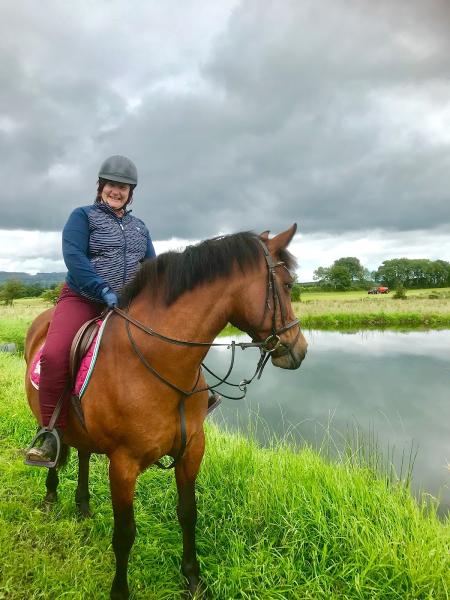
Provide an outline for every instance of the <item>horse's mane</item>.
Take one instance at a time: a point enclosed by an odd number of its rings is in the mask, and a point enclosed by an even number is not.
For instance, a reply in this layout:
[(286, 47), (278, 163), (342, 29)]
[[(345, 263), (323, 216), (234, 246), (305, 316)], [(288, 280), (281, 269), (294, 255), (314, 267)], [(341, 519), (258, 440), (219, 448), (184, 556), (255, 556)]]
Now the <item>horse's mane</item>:
[[(254, 269), (258, 264), (261, 257), (262, 251), (258, 235), (252, 232), (240, 232), (234, 234), (212, 238), (195, 245), (187, 246), (183, 252), (172, 251), (166, 252), (153, 259), (145, 261), (134, 278), (122, 290), (120, 296), (120, 306), (126, 307), (129, 303), (144, 287), (148, 286), (150, 294), (162, 293), (162, 298), (166, 305), (172, 304), (185, 292), (193, 289), (202, 283), (211, 282), (220, 277), (228, 277), (235, 263), (239, 266), (240, 270), (244, 272)], [(297, 265), (294, 257), (286, 250), (280, 250), (279, 259), (285, 262), (289, 270)]]

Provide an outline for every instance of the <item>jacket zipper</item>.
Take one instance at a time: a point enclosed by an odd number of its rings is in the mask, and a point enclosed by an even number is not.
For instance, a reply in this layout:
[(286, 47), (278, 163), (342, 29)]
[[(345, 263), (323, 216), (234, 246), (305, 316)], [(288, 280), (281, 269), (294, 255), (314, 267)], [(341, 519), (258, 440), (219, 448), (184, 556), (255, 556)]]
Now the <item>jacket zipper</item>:
[(123, 281), (123, 285), (125, 285), (126, 279), (126, 258), (127, 242), (123, 224), (122, 222), (122, 218), (118, 218), (119, 224), (122, 231), (123, 236), (124, 240), (123, 261), (124, 261)]

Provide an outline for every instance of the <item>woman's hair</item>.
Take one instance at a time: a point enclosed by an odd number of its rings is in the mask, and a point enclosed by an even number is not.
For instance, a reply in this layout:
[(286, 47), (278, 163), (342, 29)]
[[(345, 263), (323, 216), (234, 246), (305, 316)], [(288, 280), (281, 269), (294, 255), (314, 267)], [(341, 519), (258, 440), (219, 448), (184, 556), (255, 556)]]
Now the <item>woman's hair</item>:
[[(105, 185), (108, 181), (107, 179), (99, 178), (98, 183), (97, 194), (95, 199), (95, 203), (100, 203), (101, 201), (101, 197), (103, 189)], [(133, 195), (134, 188), (137, 187), (134, 185), (130, 185), (130, 189), (128, 199), (124, 206), (124, 208), (128, 205), (132, 203)], [(111, 182), (114, 183), (116, 182)]]

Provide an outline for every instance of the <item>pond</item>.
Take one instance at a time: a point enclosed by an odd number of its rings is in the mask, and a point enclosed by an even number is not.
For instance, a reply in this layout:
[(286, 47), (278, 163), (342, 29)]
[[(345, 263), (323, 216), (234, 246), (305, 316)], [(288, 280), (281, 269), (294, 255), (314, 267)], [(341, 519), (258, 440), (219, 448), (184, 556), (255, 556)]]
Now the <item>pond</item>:
[[(342, 451), (346, 440), (358, 431), (378, 446), (386, 457), (392, 456), (399, 473), (402, 461), (408, 463), (410, 453), (416, 454), (413, 471), (413, 488), (416, 493), (422, 491), (439, 498), (441, 515), (450, 509), (450, 330), (405, 332), (383, 331), (367, 331), (355, 333), (344, 333), (324, 331), (305, 331), (309, 346), (306, 359), (296, 372), (274, 368), (269, 361), (261, 379), (249, 385), (246, 399), (239, 402), (225, 399), (212, 418), (218, 424), (232, 430), (252, 431), (263, 444), (272, 436), (287, 437), (298, 445), (306, 441), (316, 448), (325, 446), (335, 452)], [(260, 352), (254, 349), (237, 350), (232, 382), (252, 375)], [(229, 363), (230, 351), (214, 348), (207, 354), (206, 365), (217, 373), (225, 374)], [(230, 388), (220, 388), (228, 394)], [(248, 340), (243, 335), (238, 341)]]

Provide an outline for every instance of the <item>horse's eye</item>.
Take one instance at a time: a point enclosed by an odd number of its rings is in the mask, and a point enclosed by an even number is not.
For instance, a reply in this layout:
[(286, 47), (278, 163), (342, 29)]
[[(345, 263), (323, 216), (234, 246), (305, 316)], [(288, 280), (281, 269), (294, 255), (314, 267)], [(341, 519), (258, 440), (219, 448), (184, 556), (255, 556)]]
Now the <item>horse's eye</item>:
[(290, 283), (286, 283), (285, 286), (288, 290), (292, 290), (294, 285), (291, 281)]

